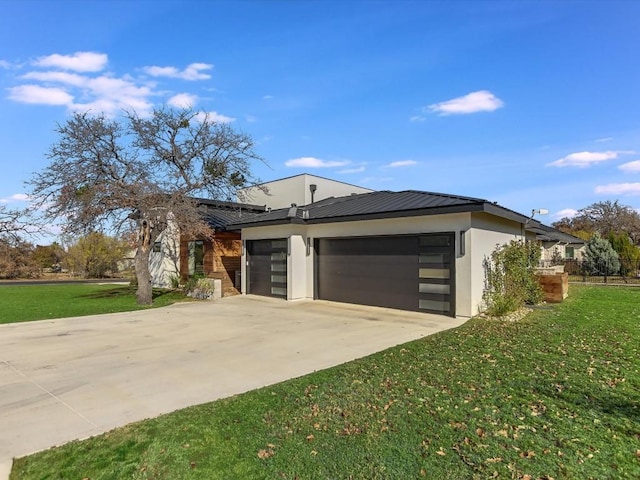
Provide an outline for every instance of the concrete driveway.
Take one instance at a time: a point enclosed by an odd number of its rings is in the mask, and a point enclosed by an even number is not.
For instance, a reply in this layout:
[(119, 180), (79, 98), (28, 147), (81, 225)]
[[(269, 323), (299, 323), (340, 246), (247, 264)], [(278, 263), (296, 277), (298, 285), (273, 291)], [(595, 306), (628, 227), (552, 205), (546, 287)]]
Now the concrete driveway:
[(346, 362), (380, 350), (462, 324), (462, 320), (442, 316), (317, 301), (286, 302), (263, 297), (237, 296), (213, 302), (184, 303), (153, 310), (4, 325), (0, 325), (0, 480), (8, 476), (12, 459), (65, 442), (98, 434), (128, 423), (243, 392)]

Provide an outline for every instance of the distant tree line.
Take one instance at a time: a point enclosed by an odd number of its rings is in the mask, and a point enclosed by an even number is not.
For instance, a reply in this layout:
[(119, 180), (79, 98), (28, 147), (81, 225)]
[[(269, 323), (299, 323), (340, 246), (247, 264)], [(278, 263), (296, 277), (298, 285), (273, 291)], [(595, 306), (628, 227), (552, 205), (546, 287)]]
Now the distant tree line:
[(97, 232), (93, 232), (81, 237), (67, 242), (66, 248), (56, 242), (49, 245), (34, 245), (15, 235), (0, 235), (0, 279), (33, 279), (42, 277), (46, 273), (55, 273), (66, 272), (72, 276), (84, 278), (101, 278), (116, 275), (124, 268), (122, 262), (131, 248), (128, 242), (121, 240)]
[(579, 210), (577, 214), (571, 218), (566, 217), (552, 224), (555, 228), (588, 241), (585, 250), (584, 259), (581, 265), (582, 273), (586, 275), (601, 275), (605, 276), (619, 274), (625, 277), (638, 275), (640, 267), (640, 214), (630, 206), (623, 205), (617, 201), (609, 201), (597, 202)]

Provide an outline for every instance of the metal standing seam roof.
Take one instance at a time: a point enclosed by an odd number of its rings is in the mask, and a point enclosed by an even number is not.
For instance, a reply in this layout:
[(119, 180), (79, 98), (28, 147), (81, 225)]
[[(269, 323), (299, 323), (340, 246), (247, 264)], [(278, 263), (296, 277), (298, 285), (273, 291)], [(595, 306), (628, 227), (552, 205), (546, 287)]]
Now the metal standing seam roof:
[(572, 244), (586, 244), (584, 240), (549, 226), (536, 222), (532, 225), (526, 227), (527, 231), (535, 233), (538, 240), (550, 242), (560, 242)]
[(301, 207), (280, 209), (267, 212), (234, 222), (229, 226), (234, 228), (291, 223), (322, 223), (370, 218), (386, 218), (459, 212), (482, 211), (524, 223), (528, 217), (483, 199), (463, 196), (411, 190), (397, 192), (379, 191), (342, 197), (333, 197)]
[(262, 206), (243, 204), (232, 202), (226, 202), (204, 199), (197, 199), (199, 204), (202, 216), (207, 221), (208, 225), (216, 230), (234, 230), (238, 229), (230, 226), (235, 222), (245, 221), (258, 215), (265, 212), (266, 208)]

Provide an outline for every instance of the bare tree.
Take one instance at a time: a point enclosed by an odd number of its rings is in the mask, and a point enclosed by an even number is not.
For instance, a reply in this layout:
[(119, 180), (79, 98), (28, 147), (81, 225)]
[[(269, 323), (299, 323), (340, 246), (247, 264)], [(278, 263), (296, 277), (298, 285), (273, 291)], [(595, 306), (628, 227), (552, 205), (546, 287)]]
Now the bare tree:
[(612, 233), (627, 233), (632, 240), (636, 245), (640, 244), (640, 214), (632, 208), (626, 205), (622, 205), (617, 201), (609, 201), (597, 202), (579, 210), (576, 216), (569, 218), (564, 218), (552, 224), (554, 227), (571, 234), (587, 239), (597, 232), (603, 237), (607, 237)]
[(65, 233), (81, 234), (112, 229), (121, 233), (134, 230), (138, 233), (135, 267), (138, 282), (137, 299), (140, 304), (150, 304), (152, 300), (151, 276), (149, 269), (149, 255), (154, 243), (171, 222), (184, 234), (209, 236), (213, 233), (201, 217), (195, 197), (228, 198), (239, 188), (255, 182), (250, 169), (252, 162), (262, 160), (254, 151), (253, 140), (247, 135), (236, 131), (227, 124), (214, 122), (207, 115), (188, 109), (177, 110), (162, 108), (154, 111), (150, 117), (142, 117), (133, 112), (124, 112), (121, 119), (109, 119), (103, 115), (75, 114), (66, 123), (57, 126), (58, 140), (50, 149), (47, 155), (51, 162), (49, 166), (34, 175), (30, 182), (32, 197), (36, 204), (46, 208), (46, 217), (62, 220)]
[(28, 230), (28, 224), (25, 219), (27, 214), (26, 210), (12, 210), (7, 208), (6, 205), (0, 205), (0, 237), (10, 238), (12, 240), (18, 240), (21, 234), (29, 233)]

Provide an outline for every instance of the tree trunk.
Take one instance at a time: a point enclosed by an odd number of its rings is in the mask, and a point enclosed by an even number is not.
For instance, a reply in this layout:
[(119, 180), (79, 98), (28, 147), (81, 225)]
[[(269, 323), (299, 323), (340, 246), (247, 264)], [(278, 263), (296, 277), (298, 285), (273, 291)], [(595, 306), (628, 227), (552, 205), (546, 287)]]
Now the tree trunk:
[(147, 220), (141, 222), (137, 252), (135, 258), (135, 268), (138, 285), (136, 295), (138, 304), (145, 305), (151, 305), (153, 301), (152, 288), (152, 283), (151, 274), (149, 268), (149, 258), (152, 244), (149, 223)]

